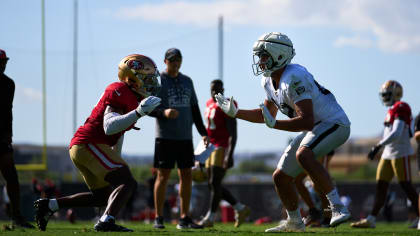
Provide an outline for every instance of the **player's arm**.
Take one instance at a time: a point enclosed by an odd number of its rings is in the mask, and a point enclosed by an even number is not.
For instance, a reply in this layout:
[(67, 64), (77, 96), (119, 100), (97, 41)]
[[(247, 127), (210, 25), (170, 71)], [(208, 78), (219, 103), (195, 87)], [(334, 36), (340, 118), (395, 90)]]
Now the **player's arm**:
[(235, 119), (227, 117), (225, 118), (227, 130), (229, 134), (229, 137), (227, 149), (225, 151), (225, 155), (224, 159), (223, 168), (227, 169), (233, 167), (234, 164), (233, 155), (237, 140), (237, 124), (236, 119)]
[(416, 131), (414, 134), (414, 136), (417, 142), (420, 143), (420, 131)]
[(396, 118), (393, 123), (391, 132), (380, 140), (378, 144), (377, 145), (383, 146), (391, 143), (399, 138), (403, 132), (405, 124), (405, 123), (403, 120)]
[(123, 112), (112, 106), (108, 105), (105, 110), (104, 115), (103, 127), (106, 135), (111, 135), (116, 134), (127, 129), (133, 124), (140, 118), (150, 113), (156, 107), (160, 104), (161, 98), (150, 96), (145, 99), (143, 99), (137, 108), (131, 111), (126, 114), (122, 115)]
[[(261, 109), (257, 109), (247, 110), (238, 109), (238, 111), (236, 115), (236, 119), (237, 118), (251, 122), (256, 123), (264, 123), (264, 117), (263, 117)], [(265, 99), (264, 104), (268, 109), (270, 113), (273, 117), (275, 117), (277, 113), (277, 109), (274, 104), (273, 102), (266, 100)]]
[(261, 110), (266, 123), (269, 127), (281, 130), (294, 132), (305, 131), (309, 131), (313, 129), (314, 124), (314, 120), (312, 103), (312, 99), (304, 99), (294, 104), (294, 109), (296, 113), (296, 116), (288, 120), (275, 120), (274, 116), (272, 116), (271, 111), (264, 106), (261, 106)]

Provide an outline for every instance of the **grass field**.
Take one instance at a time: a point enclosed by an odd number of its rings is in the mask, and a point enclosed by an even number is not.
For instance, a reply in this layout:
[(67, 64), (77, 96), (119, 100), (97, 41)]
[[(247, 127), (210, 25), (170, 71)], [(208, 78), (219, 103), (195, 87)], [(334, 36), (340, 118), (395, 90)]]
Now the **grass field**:
[[(201, 236), (210, 235), (214, 236), (219, 235), (232, 235), (236, 236), (249, 235), (272, 235), (263, 232), (265, 229), (273, 226), (276, 224), (269, 224), (256, 226), (252, 224), (244, 224), (238, 229), (233, 227), (233, 224), (216, 224), (215, 227), (202, 230), (197, 230), (181, 231), (176, 229), (174, 225), (167, 224), (165, 230), (156, 230), (149, 224), (130, 222), (123, 223), (123, 225), (133, 229), (134, 233), (100, 233), (93, 231), (93, 222), (79, 222), (75, 224), (71, 224), (67, 222), (53, 221), (49, 223), (46, 233), (35, 230), (25, 230), (18, 228), (10, 230), (6, 229), (8, 222), (1, 222), (2, 228), (0, 235), (15, 236), (19, 235), (32, 236), (45, 236), (49, 235), (62, 236), (84, 236), (99, 235), (114, 236), (123, 234), (132, 235), (176, 235)], [(389, 224), (383, 223), (379, 223), (376, 229), (351, 229), (348, 223), (335, 228), (307, 228), (306, 233), (287, 233), (294, 236), (307, 235), (324, 235), (343, 236), (356, 235), (381, 236), (420, 235), (420, 231), (415, 229), (407, 229), (407, 223), (395, 223)]]

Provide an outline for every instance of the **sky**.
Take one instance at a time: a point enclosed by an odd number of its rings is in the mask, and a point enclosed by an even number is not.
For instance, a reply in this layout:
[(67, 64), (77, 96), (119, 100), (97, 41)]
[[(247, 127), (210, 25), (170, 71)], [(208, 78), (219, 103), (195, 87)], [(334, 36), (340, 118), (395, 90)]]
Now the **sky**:
[[(77, 120), (78, 126), (82, 125), (108, 84), (117, 81), (117, 65), (124, 56), (134, 53), (146, 54), (155, 61), (160, 71), (166, 69), (162, 59), (167, 48), (176, 47), (182, 51), (184, 60), (180, 71), (192, 78), (199, 101), (200, 109), (204, 114), (205, 103), (210, 97), (209, 83), (218, 76), (218, 40), (217, 20), (219, 15), (224, 17), (224, 69), (225, 95), (234, 97), (241, 109), (254, 109), (265, 99), (265, 93), (261, 87), (259, 78), (254, 76), (252, 70), (252, 46), (259, 36), (269, 32), (280, 32), (286, 34), (293, 42), (296, 54), (292, 62), (305, 66), (320, 84), (332, 91), (352, 122), (351, 138), (380, 137), (387, 108), (380, 102), (378, 92), (381, 84), (390, 79), (398, 80), (404, 88), (403, 100), (409, 103), (415, 116), (420, 110), (420, 81), (418, 73), (420, 66), (420, 1), (412, 0), (229, 0), (162, 1), (156, 0), (132, 0), (83, 0), (78, 2), (78, 103)], [(42, 78), (41, 55), (41, 0), (1, 0), (0, 5), (0, 48), (5, 50), (10, 58), (5, 73), (15, 81), (16, 88), (13, 112), (14, 144), (42, 144)], [(73, 14), (74, 0), (45, 0), (46, 41), (47, 145), (68, 145), (73, 135)], [(237, 152), (281, 151), (286, 145), (288, 139), (297, 134), (269, 129), (263, 124), (254, 124), (239, 120), (238, 125), (238, 135)], [(145, 116), (136, 123), (142, 130), (126, 132), (123, 153), (133, 155), (148, 155), (154, 152), (155, 120)], [(201, 138), (194, 127), (194, 142), (196, 145)], [(288, 119), (279, 113), (276, 119)]]

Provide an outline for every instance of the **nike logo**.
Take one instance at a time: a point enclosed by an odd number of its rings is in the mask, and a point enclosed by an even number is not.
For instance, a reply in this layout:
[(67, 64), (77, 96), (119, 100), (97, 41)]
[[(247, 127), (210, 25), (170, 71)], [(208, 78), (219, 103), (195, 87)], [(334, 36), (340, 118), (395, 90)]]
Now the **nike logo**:
[(120, 96), (122, 95), (116, 90), (114, 90), (117, 95)]

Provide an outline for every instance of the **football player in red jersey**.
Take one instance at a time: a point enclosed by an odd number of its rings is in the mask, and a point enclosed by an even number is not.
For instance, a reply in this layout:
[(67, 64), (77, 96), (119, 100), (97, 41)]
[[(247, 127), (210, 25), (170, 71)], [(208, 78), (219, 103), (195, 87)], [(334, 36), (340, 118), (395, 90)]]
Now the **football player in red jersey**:
[(228, 169), (232, 167), (234, 163), (233, 158), (233, 154), (237, 138), (237, 126), (236, 119), (228, 117), (219, 107), (215, 99), (215, 95), (219, 93), (223, 94), (224, 90), (222, 80), (213, 80), (210, 87), (211, 97), (207, 102), (206, 105), (205, 117), (207, 121), (207, 131), (210, 142), (215, 146), (215, 150), (210, 155), (205, 164), (207, 169), (208, 177), (208, 184), (210, 191), (210, 205), (207, 213), (200, 223), (205, 227), (212, 227), (214, 223), (217, 210), (219, 207), (220, 200), (225, 200), (231, 204), (235, 210), (235, 227), (239, 227), (242, 222), (250, 215), (250, 209), (246, 206), (237, 201), (235, 197), (231, 194), (229, 190), (222, 186), (222, 181)]
[(132, 230), (119, 225), (115, 224), (115, 217), (135, 190), (137, 185), (126, 163), (121, 156), (121, 150), (124, 133), (132, 128), (138, 119), (154, 110), (160, 103), (160, 98), (153, 96), (159, 88), (159, 73), (155, 64), (148, 56), (133, 54), (123, 58), (119, 64), (118, 81), (109, 85), (85, 122), (76, 132), (70, 144), (69, 156), (83, 177), (90, 191), (54, 199), (38, 199), (34, 204), (36, 212), (35, 219), (40, 230), (45, 231), (50, 216), (60, 208), (106, 206), (105, 212), (93, 228), (97, 231), (108, 231), (131, 232)]
[(378, 165), (376, 177), (377, 182), (376, 189), (376, 194), (373, 208), (370, 215), (366, 218), (351, 224), (352, 227), (361, 228), (376, 228), (376, 217), (384, 204), (390, 182), (394, 176), (397, 176), (400, 185), (414, 206), (418, 206), (418, 195), (412, 184), (411, 180), (410, 163), (409, 156), (414, 153), (410, 143), (410, 139), (413, 134), (411, 129), (412, 115), (410, 106), (406, 103), (401, 101), (403, 90), (401, 85), (397, 81), (389, 80), (384, 83), (380, 90), (380, 96), (384, 105), (390, 107), (387, 113), (384, 124), (385, 126), (383, 138), (371, 150), (368, 155), (369, 159), (373, 160), (378, 152), (384, 147), (382, 155)]

